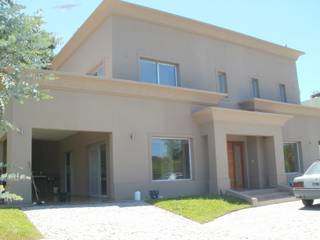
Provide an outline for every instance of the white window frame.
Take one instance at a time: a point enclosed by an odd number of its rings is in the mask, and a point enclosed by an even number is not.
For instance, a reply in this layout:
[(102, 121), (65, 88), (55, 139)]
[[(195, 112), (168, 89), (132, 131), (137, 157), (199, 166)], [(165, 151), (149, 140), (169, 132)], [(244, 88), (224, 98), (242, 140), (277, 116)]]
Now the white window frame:
[[(284, 142), (283, 144), (283, 148), (285, 144), (297, 144), (298, 163), (298, 171), (296, 172), (284, 172), (288, 175), (295, 175), (299, 174), (303, 172), (302, 165), (302, 146), (300, 141), (293, 141), (289, 142)], [(284, 168), (285, 166), (285, 158), (284, 160)]]
[[(192, 181), (193, 179), (192, 155), (192, 149), (191, 151), (192, 143), (192, 138), (184, 137), (172, 137), (156, 136), (152, 136), (150, 140), (150, 150), (151, 168), (151, 178), (152, 182), (171, 182), (188, 181)], [(152, 143), (153, 139), (173, 140), (186, 140), (188, 141), (189, 155), (190, 176), (189, 178), (179, 179), (153, 179), (153, 171), (152, 152)]]
[[(254, 98), (261, 98), (260, 89), (259, 79), (257, 78), (251, 78), (252, 94)], [(255, 87), (256, 85), (256, 89)]]
[[(144, 58), (140, 58), (139, 63), (139, 68), (140, 76), (139, 80), (144, 83), (155, 84), (153, 83), (141, 81), (141, 62), (148, 62), (156, 64), (156, 69), (157, 73), (156, 74), (157, 82), (156, 84), (163, 86), (168, 86), (177, 87), (181, 86), (179, 85), (178, 76), (178, 65), (173, 63), (164, 62), (150, 59)], [(174, 66), (175, 70), (175, 86), (162, 84), (160, 82), (160, 76), (159, 65)]]

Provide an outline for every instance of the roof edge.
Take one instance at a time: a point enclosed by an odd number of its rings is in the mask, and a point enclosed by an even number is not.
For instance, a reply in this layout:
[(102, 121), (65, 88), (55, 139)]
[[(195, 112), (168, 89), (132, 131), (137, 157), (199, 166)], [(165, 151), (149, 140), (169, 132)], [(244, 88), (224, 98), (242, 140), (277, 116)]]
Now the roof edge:
[(267, 99), (253, 98), (254, 99), (250, 99), (239, 102), (239, 105), (245, 109), (249, 109), (251, 110), (269, 112), (278, 113), (289, 114), (300, 115), (311, 116), (320, 117), (320, 108), (318, 107), (309, 106), (301, 104), (286, 103)]
[(118, 0), (104, 0), (87, 19), (65, 45), (56, 56), (52, 62), (51, 67), (52, 69), (57, 70), (73, 53), (102, 22), (109, 16), (114, 15), (122, 15), (159, 24), (166, 25), (186, 31), (208, 36), (214, 38), (266, 52), (291, 59), (296, 60), (301, 56), (304, 55), (304, 52), (290, 48), (251, 36), (207, 23), (166, 12), (151, 8), (139, 5)]

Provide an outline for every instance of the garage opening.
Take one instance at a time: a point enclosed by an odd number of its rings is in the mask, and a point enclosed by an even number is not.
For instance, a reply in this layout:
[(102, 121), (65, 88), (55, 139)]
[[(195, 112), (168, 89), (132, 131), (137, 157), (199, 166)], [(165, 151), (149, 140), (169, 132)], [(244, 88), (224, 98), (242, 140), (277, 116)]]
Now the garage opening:
[(58, 202), (67, 202), (71, 201), (75, 202), (108, 200), (112, 198), (111, 165), (111, 133), (75, 131), (43, 129), (32, 129), (32, 179), (33, 201)]

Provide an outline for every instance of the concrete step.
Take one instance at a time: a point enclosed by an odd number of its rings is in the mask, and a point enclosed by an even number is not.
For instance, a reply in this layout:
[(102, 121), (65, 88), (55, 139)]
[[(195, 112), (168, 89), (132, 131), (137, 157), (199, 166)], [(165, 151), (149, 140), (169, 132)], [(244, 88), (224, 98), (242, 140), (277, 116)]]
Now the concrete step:
[(251, 190), (241, 191), (242, 193), (247, 195), (250, 196), (257, 196), (262, 195), (275, 193), (282, 192), (280, 189), (276, 188), (268, 188), (266, 189), (259, 189)]
[(286, 189), (282, 188), (268, 188), (264, 189), (258, 189), (242, 191), (230, 190), (227, 191), (227, 194), (245, 200), (249, 202), (253, 205), (255, 206), (259, 206), (273, 204), (292, 201), (296, 200), (291, 191), (286, 191)]
[(288, 196), (290, 197), (285, 197), (272, 199), (259, 201), (253, 206), (262, 206), (276, 204), (283, 203), (287, 202), (298, 201), (294, 196)]
[(271, 193), (255, 196), (258, 200), (258, 201), (262, 201), (276, 199), (291, 197), (292, 197), (292, 194), (291, 194), (287, 192), (273, 192), (275, 193)]

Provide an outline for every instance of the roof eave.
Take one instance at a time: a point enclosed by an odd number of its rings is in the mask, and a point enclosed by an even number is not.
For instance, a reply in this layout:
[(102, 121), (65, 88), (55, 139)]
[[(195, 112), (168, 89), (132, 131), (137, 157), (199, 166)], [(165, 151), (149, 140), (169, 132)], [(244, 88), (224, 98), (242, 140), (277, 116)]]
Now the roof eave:
[(276, 44), (250, 36), (223, 28), (206, 23), (173, 14), (142, 6), (117, 0), (104, 0), (81, 26), (56, 56), (52, 62), (51, 69), (58, 70), (63, 64), (73, 53), (90, 34), (93, 31), (109, 16), (114, 15), (122, 15), (137, 18), (148, 21), (167, 25), (184, 30), (193, 32), (237, 44), (267, 52), (292, 59), (296, 61), (300, 56), (304, 55), (304, 52)]

